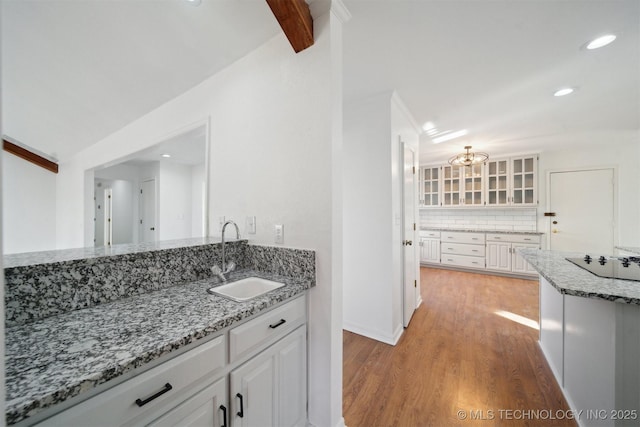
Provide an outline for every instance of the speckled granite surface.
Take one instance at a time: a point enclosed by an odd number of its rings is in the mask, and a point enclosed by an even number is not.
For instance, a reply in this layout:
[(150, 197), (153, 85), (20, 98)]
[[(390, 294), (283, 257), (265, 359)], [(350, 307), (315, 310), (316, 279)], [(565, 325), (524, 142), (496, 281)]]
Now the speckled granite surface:
[(552, 251), (529, 249), (519, 249), (518, 251), (524, 259), (528, 262), (548, 281), (561, 293), (575, 296), (600, 299), (622, 303), (635, 304), (640, 305), (640, 282), (626, 280), (602, 278), (594, 275), (588, 271), (581, 268), (566, 260), (567, 257), (583, 257), (584, 253), (576, 253)]
[(619, 249), (628, 252), (640, 255), (640, 247), (624, 246), (616, 246), (616, 249)]
[(109, 246), (80, 248), (12, 254), (5, 254), (3, 257), (3, 264), (4, 268), (63, 262), (83, 259), (107, 257), (117, 255), (122, 255), (167, 249), (180, 248), (217, 243), (221, 242), (219, 238), (207, 237), (205, 238), (193, 238), (161, 241), (151, 243), (129, 244), (124, 244)]
[(190, 284), (175, 286), (81, 310), (77, 310), (39, 320), (33, 323), (13, 326), (6, 329), (6, 415), (8, 424), (13, 424), (46, 408), (79, 394), (135, 368), (178, 349), (303, 292), (314, 284), (308, 277), (299, 279), (246, 270), (232, 274), (230, 278), (234, 280), (253, 275), (286, 283), (283, 287), (248, 302), (238, 303), (206, 293), (206, 289), (211, 287), (211, 279), (200, 280)]
[(473, 229), (453, 228), (424, 227), (420, 227), (420, 230), (429, 231), (439, 231), (462, 232), (471, 232), (486, 233), (509, 234), (514, 234), (537, 235), (541, 235), (545, 234), (541, 232), (523, 231), (501, 230)]
[[(185, 247), (175, 246), (186, 240), (154, 244), (124, 245), (119, 251), (129, 250), (122, 254), (54, 262), (51, 260), (65, 258), (66, 249), (58, 256), (24, 255), (32, 261), (41, 260), (43, 264), (31, 264), (5, 268), (5, 318), (7, 326), (25, 323), (65, 312), (94, 306), (128, 296), (140, 294), (184, 283), (188, 283), (211, 276), (210, 267), (221, 261), (221, 247), (220, 243), (208, 244), (194, 244), (204, 239), (188, 239), (189, 244)], [(239, 269), (248, 268), (250, 260), (247, 256), (247, 240), (227, 242), (226, 247), (227, 260), (234, 261)], [(153, 245), (153, 250), (142, 250)]]

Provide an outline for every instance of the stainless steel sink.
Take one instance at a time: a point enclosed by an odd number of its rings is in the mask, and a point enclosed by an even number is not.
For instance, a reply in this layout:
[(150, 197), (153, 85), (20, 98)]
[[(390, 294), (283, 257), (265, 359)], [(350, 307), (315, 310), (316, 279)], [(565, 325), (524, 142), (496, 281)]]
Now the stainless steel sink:
[(228, 298), (237, 302), (243, 302), (260, 296), (268, 292), (284, 286), (284, 283), (269, 280), (257, 277), (250, 277), (223, 285), (214, 287), (207, 289), (208, 293)]

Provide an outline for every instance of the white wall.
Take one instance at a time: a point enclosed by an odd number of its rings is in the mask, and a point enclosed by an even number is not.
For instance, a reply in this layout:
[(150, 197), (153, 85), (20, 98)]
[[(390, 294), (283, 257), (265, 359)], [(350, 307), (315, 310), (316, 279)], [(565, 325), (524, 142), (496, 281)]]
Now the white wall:
[(56, 206), (56, 174), (42, 168), (11, 154), (7, 153), (2, 157), (2, 171), (4, 188), (2, 202), (4, 233), (3, 239), (4, 253), (19, 253), (54, 249), (56, 239), (56, 224), (55, 220)]
[(600, 147), (586, 147), (578, 151), (574, 150), (559, 150), (540, 153), (539, 168), (540, 176), (539, 195), (540, 205), (538, 209), (538, 230), (542, 232), (549, 232), (549, 218), (542, 215), (547, 209), (547, 176), (550, 171), (569, 170), (607, 166), (613, 166), (617, 168), (617, 204), (618, 222), (614, 239), (614, 245), (640, 246), (640, 192), (637, 187), (640, 182), (640, 169), (637, 164), (640, 157), (640, 140), (632, 143), (617, 143), (613, 141), (603, 142)]
[(190, 237), (201, 237), (205, 235), (204, 228), (204, 214), (205, 216), (204, 205), (205, 201), (204, 196), (204, 192), (206, 189), (206, 176), (204, 164), (191, 166), (191, 200), (192, 204), (191, 213), (191, 232)]
[(184, 165), (161, 161), (159, 171), (159, 195), (158, 199), (159, 207), (159, 240), (166, 240), (179, 239), (191, 236), (192, 229), (191, 225), (192, 199), (192, 180), (191, 167)]
[[(396, 93), (386, 92), (345, 107), (344, 145), (343, 192), (344, 249), (343, 326), (347, 330), (394, 345), (402, 332), (402, 244), (403, 237), (402, 222), (402, 189), (404, 180), (399, 135), (416, 153), (416, 166), (418, 159), (418, 134), (408, 113)], [(418, 278), (418, 255), (416, 250), (416, 273)], [(416, 222), (418, 214), (416, 205)]]
[(341, 423), (342, 404), (341, 258), (335, 256), (341, 243), (339, 182), (335, 178), (339, 173), (341, 138), (341, 29), (342, 15), (331, 12), (314, 16), (315, 45), (296, 55), (283, 34), (279, 35), (223, 71), (82, 152), (61, 166), (61, 205), (57, 215), (60, 246), (73, 247), (83, 243), (83, 217), (84, 171), (151, 145), (196, 124), (207, 123), (210, 116), (211, 166), (210, 219), (224, 216), (236, 219), (243, 228), (245, 216), (254, 215), (258, 218), (258, 229), (253, 241), (264, 244), (273, 243), (273, 226), (277, 223), (285, 224), (285, 246), (316, 249), (317, 258), (317, 285), (309, 293), (309, 420), (316, 426), (335, 426)]

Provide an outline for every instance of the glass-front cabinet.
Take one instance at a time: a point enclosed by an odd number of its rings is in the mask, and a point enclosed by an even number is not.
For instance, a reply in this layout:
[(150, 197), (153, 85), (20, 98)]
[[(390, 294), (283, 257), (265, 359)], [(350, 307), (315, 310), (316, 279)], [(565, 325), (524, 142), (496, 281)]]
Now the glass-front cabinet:
[(529, 156), (530, 157), (516, 158), (511, 159), (512, 171), (512, 199), (511, 201), (513, 205), (537, 205), (536, 184), (537, 157)]
[(503, 160), (491, 160), (486, 163), (487, 194), (486, 203), (487, 205), (496, 206), (505, 206), (509, 204), (509, 198), (508, 177), (509, 179), (508, 169), (509, 161), (505, 159)]
[(454, 166), (450, 165), (421, 167), (421, 196), (420, 201), (422, 207), (435, 207), (488, 206), (498, 207), (503, 206), (537, 206), (537, 184), (538, 178), (537, 169), (538, 155), (528, 155), (526, 156), (487, 160), (487, 162), (470, 166)]
[(460, 167), (461, 174), (464, 176), (464, 190), (463, 205), (483, 205), (483, 172), (482, 174), (483, 164), (477, 164), (473, 165)]
[(443, 198), (442, 206), (459, 206), (461, 203), (461, 189), (460, 168), (457, 166), (452, 166), (448, 165), (442, 167), (443, 183), (442, 190)]
[(422, 186), (422, 191), (421, 204), (424, 206), (440, 206), (440, 200), (439, 196), (440, 190), (440, 166), (435, 166), (433, 167), (425, 167), (421, 168)]

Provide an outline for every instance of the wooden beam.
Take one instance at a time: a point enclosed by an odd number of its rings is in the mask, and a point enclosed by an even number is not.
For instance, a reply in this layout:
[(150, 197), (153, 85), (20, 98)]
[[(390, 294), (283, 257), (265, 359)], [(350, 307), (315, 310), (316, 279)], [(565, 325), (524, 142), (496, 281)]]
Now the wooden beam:
[(313, 29), (313, 21), (309, 7), (305, 0), (266, 0), (273, 13), (296, 53), (308, 48), (314, 44)]
[(58, 174), (58, 164), (26, 149), (22, 147), (3, 139), (3, 147), (4, 151), (8, 152), (54, 173)]

